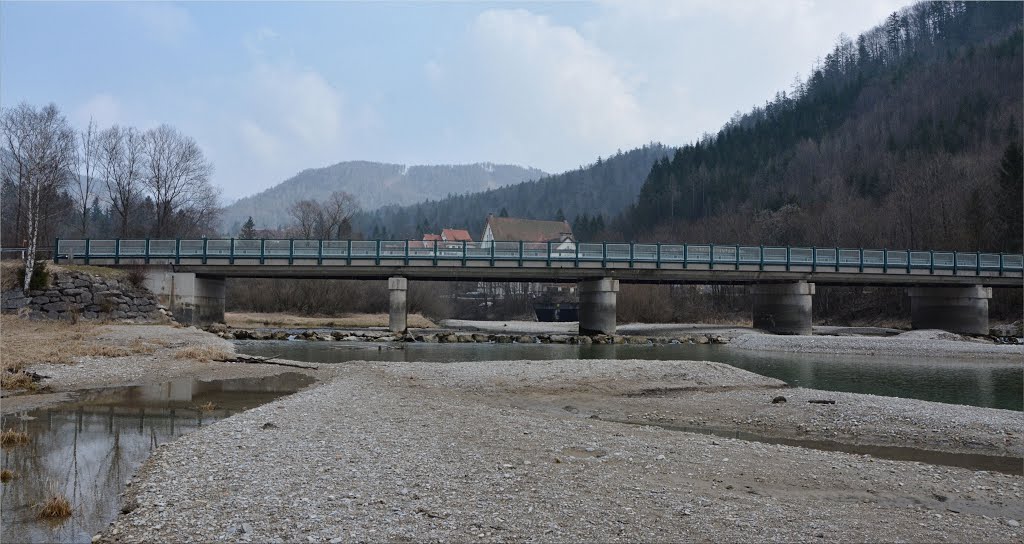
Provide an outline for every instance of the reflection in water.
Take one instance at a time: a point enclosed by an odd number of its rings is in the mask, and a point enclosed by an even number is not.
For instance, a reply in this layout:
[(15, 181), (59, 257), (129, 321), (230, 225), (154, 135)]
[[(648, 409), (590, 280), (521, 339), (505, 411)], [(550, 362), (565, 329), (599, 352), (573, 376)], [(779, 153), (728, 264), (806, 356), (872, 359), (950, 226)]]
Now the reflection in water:
[[(2, 485), (2, 538), (4, 542), (86, 542), (116, 517), (125, 483), (156, 447), (192, 430), (242, 410), (260, 405), (310, 384), (314, 379), (301, 374), (290, 373), (272, 377), (204, 382), (187, 379), (150, 386), (100, 389), (84, 392), (75, 401), (55, 407), (3, 417), (2, 426), (29, 433), (31, 440), (27, 445), (2, 450), (2, 466), (15, 472), (15, 479)], [(74, 515), (62, 524), (35, 520), (35, 504), (40, 502), (51, 486), (68, 497), (74, 509)], [(218, 409), (205, 413), (197, 406), (211, 401)]]
[(578, 359), (620, 359), (707, 360), (721, 362), (759, 374), (783, 380), (791, 385), (815, 389), (861, 393), (1024, 411), (1024, 371), (1018, 362), (971, 361), (947, 359), (851, 355), (803, 354), (743, 351), (722, 346), (702, 345), (577, 345), (555, 344), (437, 344), (413, 343), (400, 345), (401, 349), (378, 349), (378, 344), (333, 342), (240, 341), (235, 343), (239, 352), (260, 356), (279, 356), (283, 358), (310, 362), (335, 363), (364, 360), (444, 362), (467, 361)]

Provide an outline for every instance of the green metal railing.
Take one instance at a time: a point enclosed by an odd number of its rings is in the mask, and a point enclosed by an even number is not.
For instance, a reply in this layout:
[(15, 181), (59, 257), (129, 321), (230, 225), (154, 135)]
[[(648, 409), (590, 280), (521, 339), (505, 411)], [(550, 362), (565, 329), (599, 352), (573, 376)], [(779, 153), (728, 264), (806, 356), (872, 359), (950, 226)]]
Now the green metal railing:
[(143, 262), (149, 264), (152, 260), (209, 264), (235, 264), (236, 260), (295, 264), (297, 260), (305, 262), (315, 260), (318, 265), (351, 265), (354, 261), (380, 263), (428, 261), (434, 266), (457, 264), (484, 263), (494, 267), (498, 262), (514, 262), (519, 268), (539, 261), (550, 267), (554, 263), (600, 263), (604, 267), (617, 263), (661, 267), (668, 264), (677, 267), (756, 267), (760, 270), (797, 267), (814, 271), (863, 272), (867, 269), (908, 273), (914, 270), (951, 271), (955, 274), (980, 275), (984, 272), (1023, 273), (1024, 261), (1023, 255), (997, 253), (803, 247), (751, 246), (708, 244), (617, 243), (451, 242), (437, 241), (261, 239), (129, 239), (103, 240), (81, 239), (68, 240), (56, 239), (54, 262), (81, 260), (88, 264), (93, 260)]

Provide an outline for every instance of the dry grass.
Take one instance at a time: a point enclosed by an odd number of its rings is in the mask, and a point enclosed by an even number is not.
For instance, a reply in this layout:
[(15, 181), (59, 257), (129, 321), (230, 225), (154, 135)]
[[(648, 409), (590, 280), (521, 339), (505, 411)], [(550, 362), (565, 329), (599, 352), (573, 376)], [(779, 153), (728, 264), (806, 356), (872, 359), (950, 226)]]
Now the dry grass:
[(25, 365), (43, 363), (65, 364), (73, 362), (73, 357), (81, 355), (81, 352), (94, 344), (94, 334), (97, 324), (84, 322), (72, 323), (56, 321), (33, 321), (9, 315), (0, 316), (0, 350), (4, 369), (21, 370)]
[[(388, 326), (388, 314), (347, 314), (339, 316), (302, 316), (280, 313), (257, 313), (229, 312), (225, 315), (225, 321), (229, 326), (237, 328), (244, 328), (256, 326), (290, 328), (351, 328), (384, 327)], [(420, 314), (408, 314), (408, 326), (414, 328), (437, 328), (437, 325)]]
[(12, 447), (28, 443), (30, 440), (28, 434), (11, 428), (0, 433), (0, 446), (5, 447)]
[(216, 361), (222, 361), (231, 359), (235, 356), (223, 348), (211, 346), (190, 346), (177, 350), (174, 355), (177, 359), (191, 359), (203, 362)]
[(20, 287), (18, 280), (19, 271), (23, 268), (23, 263), (19, 260), (6, 260), (0, 262), (0, 290), (6, 291), (12, 289)]
[(0, 483), (7, 483), (13, 479), (16, 474), (12, 471), (7, 468), (0, 470)]
[(48, 262), (48, 267), (52, 272), (65, 271), (70, 271), (99, 276), (106, 279), (125, 279), (127, 275), (126, 270), (88, 265), (55, 265)]
[(38, 385), (31, 376), (20, 370), (13, 372), (9, 372), (5, 370), (0, 370), (0, 389), (12, 390), (17, 389), (37, 390)]
[(51, 486), (45, 500), (37, 506), (39, 510), (37, 513), (37, 518), (42, 519), (46, 519), (57, 520), (66, 518), (72, 515), (73, 511), (70, 501), (61, 493), (57, 490), (55, 486)]
[(196, 406), (199, 411), (204, 412), (211, 412), (217, 408), (216, 404), (211, 401), (206, 402), (206, 403)]

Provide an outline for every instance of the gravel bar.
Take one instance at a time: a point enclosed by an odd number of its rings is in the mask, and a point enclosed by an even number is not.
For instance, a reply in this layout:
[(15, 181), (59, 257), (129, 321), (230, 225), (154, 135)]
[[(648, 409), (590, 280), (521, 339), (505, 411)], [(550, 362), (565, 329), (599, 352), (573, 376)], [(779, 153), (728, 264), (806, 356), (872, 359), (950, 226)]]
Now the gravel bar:
[(1005, 360), (1017, 362), (1024, 360), (1024, 345), (1002, 345), (970, 340), (944, 331), (919, 330), (888, 337), (825, 336), (796, 335), (790, 336), (759, 334), (749, 334), (736, 337), (728, 345), (730, 349), (800, 353), (881, 355), (899, 357), (912, 357)]
[(545, 385), (545, 395), (562, 387), (568, 393), (585, 389), (590, 375), (608, 398), (673, 382), (678, 389), (752, 391), (772, 384), (740, 370), (730, 374), (726, 365), (695, 363), (620, 362), (623, 375), (640, 375), (634, 383), (616, 385), (612, 362), (547, 361), (456, 364), (364, 363), (342, 365), (337, 377), (322, 385), (226, 419), (157, 449), (126, 492), (124, 512), (99, 538), (108, 542), (317, 542), (536, 541), (541, 542), (676, 541), (820, 542), (824, 540), (915, 542), (1020, 542), (1024, 477), (714, 437), (586, 418), (567, 412), (495, 404), (493, 391)]

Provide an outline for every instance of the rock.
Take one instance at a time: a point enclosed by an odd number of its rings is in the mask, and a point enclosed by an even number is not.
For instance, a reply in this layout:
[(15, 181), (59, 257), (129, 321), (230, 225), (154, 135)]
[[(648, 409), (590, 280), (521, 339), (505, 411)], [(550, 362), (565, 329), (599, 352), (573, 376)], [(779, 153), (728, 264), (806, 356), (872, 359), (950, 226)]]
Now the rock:
[(774, 404), (786, 403), (787, 401), (786, 397), (781, 395), (774, 397), (771, 402)]
[(519, 343), (523, 344), (534, 343), (534, 338), (527, 335), (521, 335), (516, 338), (516, 342)]
[(696, 337), (696, 342), (699, 344), (708, 344), (711, 342), (710, 341), (708, 337), (703, 335), (700, 335)]
[(488, 336), (483, 334), (481, 334), (475, 333), (471, 335), (472, 340), (477, 343), (484, 343), (488, 342)]
[(43, 305), (42, 309), (48, 312), (63, 312), (68, 310), (68, 303), (60, 301), (62, 302), (53, 302)]
[(1009, 519), (1005, 522), (1007, 526), (1014, 527), (1020, 527), (1020, 523), (1016, 520), (1012, 519)]

